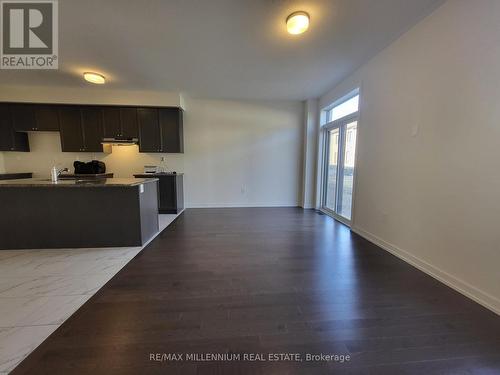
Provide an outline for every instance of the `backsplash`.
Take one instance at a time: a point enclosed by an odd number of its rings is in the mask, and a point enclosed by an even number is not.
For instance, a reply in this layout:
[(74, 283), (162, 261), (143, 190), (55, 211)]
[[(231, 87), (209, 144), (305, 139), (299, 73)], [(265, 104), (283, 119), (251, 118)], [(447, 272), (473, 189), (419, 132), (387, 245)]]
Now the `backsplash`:
[(37, 132), (35, 133), (29, 133), (29, 139), (31, 150), (29, 153), (16, 152), (10, 152), (0, 153), (0, 173), (2, 170), (2, 166), (5, 172), (33, 172), (35, 177), (49, 177), (51, 168), (55, 165), (60, 168), (69, 168), (72, 173), (73, 169), (73, 162), (76, 160), (82, 161), (99, 160), (106, 163), (107, 171), (115, 174), (115, 177), (130, 177), (135, 173), (140, 173), (144, 171), (144, 165), (158, 165), (162, 156), (166, 157), (167, 165), (170, 171), (182, 172), (184, 169), (184, 154), (153, 154), (139, 153), (137, 145), (129, 146), (113, 146), (113, 150), (112, 154), (98, 153), (65, 153), (61, 152), (60, 136), (58, 132)]
[(4, 153), (0, 152), (0, 173), (4, 173), (5, 172), (4, 161), (3, 154)]

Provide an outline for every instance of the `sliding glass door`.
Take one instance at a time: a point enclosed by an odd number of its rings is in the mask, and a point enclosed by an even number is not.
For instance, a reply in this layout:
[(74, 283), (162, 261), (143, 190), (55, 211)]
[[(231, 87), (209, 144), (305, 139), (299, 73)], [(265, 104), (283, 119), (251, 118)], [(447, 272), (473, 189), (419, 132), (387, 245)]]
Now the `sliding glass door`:
[(344, 125), (344, 143), (342, 160), (343, 164), (340, 173), (341, 177), (339, 183), (339, 203), (337, 206), (337, 213), (341, 216), (350, 221), (352, 214), (354, 167), (356, 145), (357, 125), (357, 121), (353, 121)]
[(327, 130), (327, 152), (328, 154), (325, 174), (326, 184), (325, 207), (335, 212), (337, 197), (338, 159), (339, 161), (339, 142), (340, 130), (341, 129), (337, 128)]
[[(349, 224), (351, 220), (352, 215), (355, 163), (358, 116), (358, 101), (359, 97), (356, 96), (349, 99), (337, 106), (326, 111), (326, 120), (332, 120), (323, 126), (324, 142), (324, 149), (323, 194), (322, 209), (340, 220)], [(346, 108), (348, 104), (353, 109)]]

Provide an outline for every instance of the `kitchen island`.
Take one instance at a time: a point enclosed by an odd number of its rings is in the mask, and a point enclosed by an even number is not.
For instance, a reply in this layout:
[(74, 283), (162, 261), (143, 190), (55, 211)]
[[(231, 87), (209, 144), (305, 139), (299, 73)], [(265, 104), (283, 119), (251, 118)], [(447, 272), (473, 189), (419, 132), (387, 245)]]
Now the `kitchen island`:
[(142, 246), (157, 234), (159, 227), (158, 218), (157, 179), (123, 179), (113, 178), (94, 180), (62, 180), (55, 182), (45, 179), (29, 179), (0, 181), (0, 250), (13, 249), (87, 248), (98, 247), (119, 247)]

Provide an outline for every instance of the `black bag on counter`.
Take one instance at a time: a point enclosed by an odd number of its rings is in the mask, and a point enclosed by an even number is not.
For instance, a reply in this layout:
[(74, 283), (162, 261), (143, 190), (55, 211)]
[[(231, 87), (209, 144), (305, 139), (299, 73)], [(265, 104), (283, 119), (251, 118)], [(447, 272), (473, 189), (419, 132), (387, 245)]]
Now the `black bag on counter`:
[(106, 167), (105, 163), (102, 162), (97, 160), (93, 160), (93, 161), (85, 163), (86, 162), (75, 161), (73, 165), (75, 170), (74, 173), (77, 174), (101, 174), (106, 173)]

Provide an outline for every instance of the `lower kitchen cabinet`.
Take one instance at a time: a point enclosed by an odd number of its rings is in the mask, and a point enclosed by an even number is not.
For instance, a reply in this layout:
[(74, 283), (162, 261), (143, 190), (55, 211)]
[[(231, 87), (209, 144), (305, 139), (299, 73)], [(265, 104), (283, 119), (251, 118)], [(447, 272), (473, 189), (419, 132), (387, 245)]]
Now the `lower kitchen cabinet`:
[(159, 212), (161, 214), (179, 214), (184, 208), (183, 181), (183, 174), (181, 173), (173, 174), (159, 173), (157, 174), (137, 174), (133, 177), (140, 178), (158, 178), (159, 180), (158, 194)]

